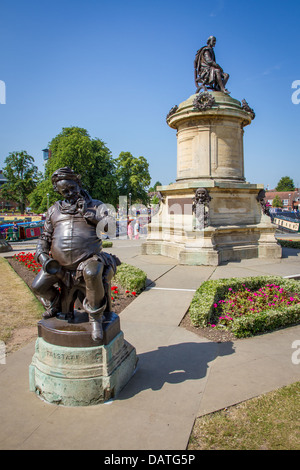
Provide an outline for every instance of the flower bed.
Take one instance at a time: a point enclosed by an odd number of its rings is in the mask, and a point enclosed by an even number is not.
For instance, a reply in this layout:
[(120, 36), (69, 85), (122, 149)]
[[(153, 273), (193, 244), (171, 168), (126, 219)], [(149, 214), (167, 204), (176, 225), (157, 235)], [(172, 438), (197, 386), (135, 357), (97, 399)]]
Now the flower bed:
[(259, 277), (225, 279), (205, 281), (196, 292), (190, 306), (189, 312), (192, 324), (198, 327), (208, 327), (230, 330), (236, 337), (248, 337), (259, 333), (294, 324), (300, 323), (300, 283), (294, 280), (273, 276), (257, 276)]
[(36, 274), (41, 270), (42, 266), (41, 264), (37, 263), (37, 262), (34, 257), (35, 253), (29, 253), (21, 252), (19, 253), (14, 255), (13, 258), (14, 259), (22, 264), (31, 271)]
[[(147, 276), (143, 271), (133, 266), (123, 263), (118, 268), (114, 280), (117, 285), (113, 285), (111, 288), (111, 298), (113, 302), (120, 302), (121, 297), (130, 298), (136, 297), (145, 287)], [(14, 255), (13, 259), (21, 264), (35, 275), (42, 269), (42, 265), (36, 262), (34, 257), (35, 253), (29, 253), (21, 252)]]

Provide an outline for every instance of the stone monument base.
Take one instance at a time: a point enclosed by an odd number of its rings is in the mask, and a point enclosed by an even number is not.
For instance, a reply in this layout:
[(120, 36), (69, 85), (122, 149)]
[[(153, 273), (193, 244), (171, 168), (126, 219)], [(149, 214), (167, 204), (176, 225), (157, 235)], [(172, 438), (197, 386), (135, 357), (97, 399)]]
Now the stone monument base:
[(10, 244), (4, 239), (0, 239), (0, 252), (8, 252), (13, 250)]
[[(196, 180), (177, 183), (158, 188), (162, 196), (162, 200), (159, 211), (148, 226), (148, 234), (147, 239), (142, 246), (142, 253), (149, 255), (163, 255), (179, 260), (180, 264), (217, 266), (222, 263), (230, 261), (239, 261), (243, 259), (256, 258), (276, 259), (281, 257), (282, 250), (275, 237), (276, 226), (271, 223), (270, 217), (263, 213), (257, 196), (263, 185), (230, 182), (211, 180)], [(211, 200), (203, 210), (207, 210), (199, 224), (193, 208), (193, 200), (198, 187), (206, 188)]]
[(91, 329), (90, 324), (84, 317), (84, 313), (79, 314), (75, 310), (75, 318), (72, 322), (55, 318), (40, 321), (38, 325), (38, 337), (32, 362), (29, 368), (29, 388), (48, 403), (70, 406), (88, 406), (102, 403), (116, 396), (131, 378), (135, 370), (137, 359), (135, 348), (126, 341), (120, 327), (119, 317), (111, 312), (103, 325), (104, 334), (103, 341), (93, 341), (91, 337)]

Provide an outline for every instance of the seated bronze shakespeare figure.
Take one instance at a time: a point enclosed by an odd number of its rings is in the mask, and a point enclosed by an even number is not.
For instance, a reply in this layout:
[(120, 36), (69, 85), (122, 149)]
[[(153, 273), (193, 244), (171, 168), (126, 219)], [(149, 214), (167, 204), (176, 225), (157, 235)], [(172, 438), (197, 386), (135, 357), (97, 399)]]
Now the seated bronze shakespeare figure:
[(97, 234), (97, 225), (101, 220), (101, 228), (108, 218), (108, 212), (105, 204), (97, 200), (93, 200), (89, 194), (82, 188), (80, 178), (71, 168), (63, 167), (54, 172), (52, 176), (52, 182), (54, 189), (65, 199), (56, 202), (48, 209), (43, 232), (38, 241), (36, 251), (36, 260), (43, 266), (33, 282), (32, 287), (34, 291), (40, 298), (45, 308), (44, 318), (49, 318), (59, 315), (71, 318), (74, 314), (74, 303), (78, 298), (84, 310), (88, 314), (92, 329), (93, 340), (102, 339), (103, 335), (102, 322), (104, 313), (111, 311), (111, 301), (110, 284), (120, 260), (113, 255), (103, 252), (101, 238)]
[(207, 45), (198, 50), (194, 62), (194, 72), (195, 84), (197, 88), (196, 93), (197, 93), (202, 89), (206, 92), (208, 88), (216, 91), (220, 91), (226, 94), (230, 93), (225, 87), (227, 82), (229, 78), (229, 74), (225, 73), (220, 65), (216, 63), (215, 54), (213, 49), (216, 43), (216, 39), (214, 36), (210, 36), (207, 41)]

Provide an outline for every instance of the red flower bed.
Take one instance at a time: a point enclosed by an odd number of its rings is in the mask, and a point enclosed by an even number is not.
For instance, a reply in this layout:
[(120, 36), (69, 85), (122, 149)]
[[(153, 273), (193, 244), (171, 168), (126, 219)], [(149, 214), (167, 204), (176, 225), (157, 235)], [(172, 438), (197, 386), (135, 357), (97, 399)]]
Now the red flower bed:
[[(35, 257), (34, 259), (35, 253), (29, 253), (21, 252), (17, 254), (15, 254), (13, 258), (17, 261), (21, 263), (29, 270), (36, 274), (42, 269), (42, 265), (36, 262)], [(115, 285), (111, 287), (112, 295), (111, 297), (112, 301), (116, 301), (119, 297), (120, 291), (119, 287)], [(137, 293), (134, 291), (131, 292), (128, 290), (125, 291), (125, 296), (128, 297), (136, 297)]]

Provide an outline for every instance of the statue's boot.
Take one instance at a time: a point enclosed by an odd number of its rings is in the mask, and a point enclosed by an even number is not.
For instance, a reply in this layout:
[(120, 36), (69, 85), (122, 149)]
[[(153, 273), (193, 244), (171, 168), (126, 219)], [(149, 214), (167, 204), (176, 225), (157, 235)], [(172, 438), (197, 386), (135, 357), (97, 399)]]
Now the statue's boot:
[(105, 303), (100, 308), (96, 309), (91, 308), (91, 307), (88, 303), (86, 297), (83, 302), (83, 306), (84, 310), (88, 313), (89, 317), (89, 321), (91, 325), (92, 329), (92, 339), (95, 341), (104, 339), (103, 338), (103, 329), (102, 325), (103, 319), (103, 313), (106, 307), (106, 300)]
[(56, 316), (61, 310), (61, 304), (60, 300), (61, 300), (59, 293), (52, 301), (44, 298), (41, 298), (41, 300), (46, 309), (42, 316), (45, 319), (51, 318)]

